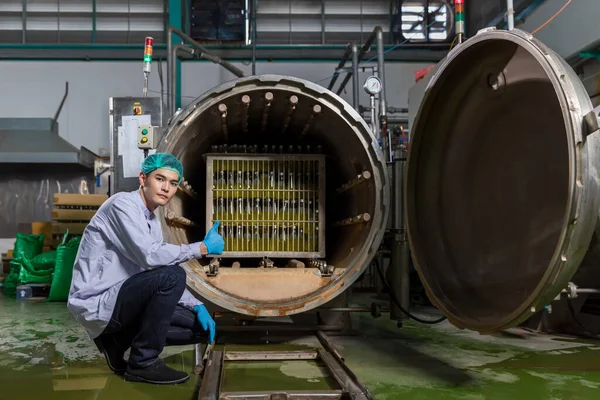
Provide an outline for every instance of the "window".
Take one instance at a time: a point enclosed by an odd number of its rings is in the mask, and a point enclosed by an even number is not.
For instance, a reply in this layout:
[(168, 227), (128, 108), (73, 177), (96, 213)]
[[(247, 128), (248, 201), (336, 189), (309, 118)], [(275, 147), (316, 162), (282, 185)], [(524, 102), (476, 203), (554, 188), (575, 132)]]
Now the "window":
[(157, 43), (164, 42), (168, 0), (0, 0), (0, 20), (4, 21), (0, 26), (0, 43), (34, 43), (47, 44), (70, 43), (143, 44), (145, 36), (153, 36)]
[(409, 40), (411, 42), (443, 42), (448, 40), (453, 29), (453, 20), (454, 16), (452, 8), (451, 2), (446, 0), (417, 0), (413, 1), (402, 1), (400, 11), (395, 20), (394, 29), (397, 41)]

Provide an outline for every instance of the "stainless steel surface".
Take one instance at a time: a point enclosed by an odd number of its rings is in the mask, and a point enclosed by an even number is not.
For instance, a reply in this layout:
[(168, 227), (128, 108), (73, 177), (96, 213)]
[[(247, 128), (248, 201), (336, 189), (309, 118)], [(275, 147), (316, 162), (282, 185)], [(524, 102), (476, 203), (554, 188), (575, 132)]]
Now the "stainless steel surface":
[(222, 257), (272, 257), (322, 258), (326, 256), (325, 245), (325, 229), (326, 206), (325, 181), (326, 176), (325, 157), (321, 155), (277, 154), (208, 154), (206, 158), (206, 231), (210, 229), (216, 220), (220, 221), (219, 231), (226, 241)]
[(94, 160), (98, 157), (85, 147), (78, 149), (60, 136), (58, 132), (59, 126), (53, 118), (0, 118), (0, 163), (21, 164), (75, 164), (93, 170)]
[[(139, 103), (142, 108), (142, 115), (151, 115), (151, 125), (160, 127), (164, 125), (163, 112), (163, 107), (160, 97), (111, 97), (109, 100), (109, 124), (110, 146), (111, 173), (110, 180), (110, 191), (111, 195), (118, 192), (134, 190), (139, 187), (139, 177), (125, 178), (123, 172), (123, 156), (118, 154), (119, 144), (119, 138), (118, 129), (122, 124), (122, 116), (133, 116), (134, 103)], [(159, 137), (154, 137), (157, 143), (163, 139)]]
[(548, 304), (566, 287), (585, 254), (598, 218), (600, 154), (598, 132), (590, 133), (585, 130), (584, 118), (592, 109), (592, 104), (576, 74), (559, 56), (527, 33), (515, 29), (511, 31), (483, 31), (451, 51), (429, 83), (411, 134), (406, 191), (408, 232), (415, 265), (431, 299), (454, 325), (486, 333), (495, 332), (517, 325)]
[[(277, 153), (291, 145), (295, 146), (295, 154), (283, 156), (298, 157), (298, 145), (307, 153), (322, 153), (327, 163), (325, 182), (326, 196), (336, 200), (326, 203), (324, 212), (326, 263), (335, 268), (331, 277), (323, 277), (315, 268), (285, 268), (288, 262), (286, 258), (273, 258), (276, 268), (257, 268), (260, 257), (256, 260), (223, 257), (217, 276), (207, 276), (197, 259), (184, 263), (191, 292), (224, 309), (244, 314), (262, 316), (290, 315), (310, 310), (328, 302), (344, 292), (363, 272), (376, 252), (383, 237), (382, 225), (389, 213), (389, 192), (387, 172), (376, 140), (363, 120), (352, 106), (325, 88), (307, 81), (287, 76), (263, 75), (234, 80), (216, 87), (191, 103), (173, 119), (157, 151), (172, 152), (183, 162), (186, 180), (194, 187), (206, 187), (206, 161), (197, 155), (213, 152), (213, 146), (232, 148), (234, 143), (244, 144), (246, 150), (256, 147)], [(197, 200), (181, 192), (169, 205), (168, 209), (205, 227), (206, 202), (203, 195)], [(164, 222), (163, 229), (165, 240), (172, 243), (189, 243), (204, 238), (205, 229), (195, 230), (180, 226), (172, 226)], [(341, 195), (336, 195), (336, 189), (355, 178), (362, 171), (368, 171), (372, 175), (368, 183), (359, 185)], [(333, 227), (334, 222), (366, 212), (371, 216), (369, 222), (343, 227)], [(230, 142), (225, 144), (221, 131), (221, 119), (217, 108), (220, 103), (228, 107), (227, 120)], [(298, 96), (298, 103), (285, 134), (280, 134), (289, 108), (289, 98), (293, 95)], [(246, 95), (250, 97), (248, 112), (248, 132), (244, 132), (243, 114), (245, 106), (241, 99)], [(266, 104), (271, 101), (266, 119), (264, 119)], [(242, 264), (240, 268), (231, 268), (235, 262)], [(160, 210), (160, 216), (163, 221), (166, 210)], [(310, 260), (299, 258), (308, 266)], [(233, 206), (224, 202), (223, 207)], [(233, 155), (249, 156), (245, 153)]]

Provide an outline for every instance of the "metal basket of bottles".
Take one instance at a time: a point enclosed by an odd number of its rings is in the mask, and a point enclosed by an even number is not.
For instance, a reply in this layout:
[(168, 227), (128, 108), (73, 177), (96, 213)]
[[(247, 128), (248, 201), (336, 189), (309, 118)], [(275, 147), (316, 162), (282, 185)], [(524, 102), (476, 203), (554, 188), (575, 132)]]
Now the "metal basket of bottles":
[(224, 237), (225, 245), (222, 257), (285, 257), (320, 258), (325, 257), (325, 161), (324, 155), (314, 154), (210, 154), (206, 156), (207, 162), (207, 231), (216, 220), (220, 221), (219, 233)]

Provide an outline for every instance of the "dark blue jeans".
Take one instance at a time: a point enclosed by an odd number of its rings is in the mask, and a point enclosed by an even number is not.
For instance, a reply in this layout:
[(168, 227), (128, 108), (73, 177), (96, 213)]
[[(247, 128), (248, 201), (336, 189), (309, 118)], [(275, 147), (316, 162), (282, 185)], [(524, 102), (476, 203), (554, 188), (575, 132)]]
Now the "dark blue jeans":
[(141, 367), (153, 363), (162, 351), (165, 345), (184, 345), (196, 343), (207, 340), (207, 332), (203, 330), (196, 317), (196, 312), (177, 304), (185, 289), (186, 273), (180, 266), (168, 266), (142, 272), (133, 276), (125, 281), (120, 289), (112, 316), (108, 325), (100, 336), (102, 340), (113, 340), (115, 345), (124, 351), (131, 347), (129, 364), (134, 367)]

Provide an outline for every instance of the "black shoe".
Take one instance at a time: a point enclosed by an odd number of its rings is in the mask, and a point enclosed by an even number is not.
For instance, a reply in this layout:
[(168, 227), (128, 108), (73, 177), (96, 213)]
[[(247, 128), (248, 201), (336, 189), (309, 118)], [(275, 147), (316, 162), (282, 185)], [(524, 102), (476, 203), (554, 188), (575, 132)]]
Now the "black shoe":
[(156, 384), (177, 384), (186, 382), (189, 378), (189, 375), (185, 372), (175, 370), (169, 367), (161, 360), (157, 359), (154, 363), (144, 367), (137, 367), (129, 364), (125, 373), (125, 380), (132, 382), (142, 382)]
[(123, 359), (125, 351), (121, 350), (114, 342), (112, 338), (104, 337), (100, 337), (93, 340), (100, 351), (105, 357), (107, 363), (110, 369), (114, 372), (119, 374), (123, 374), (127, 369), (127, 362)]

